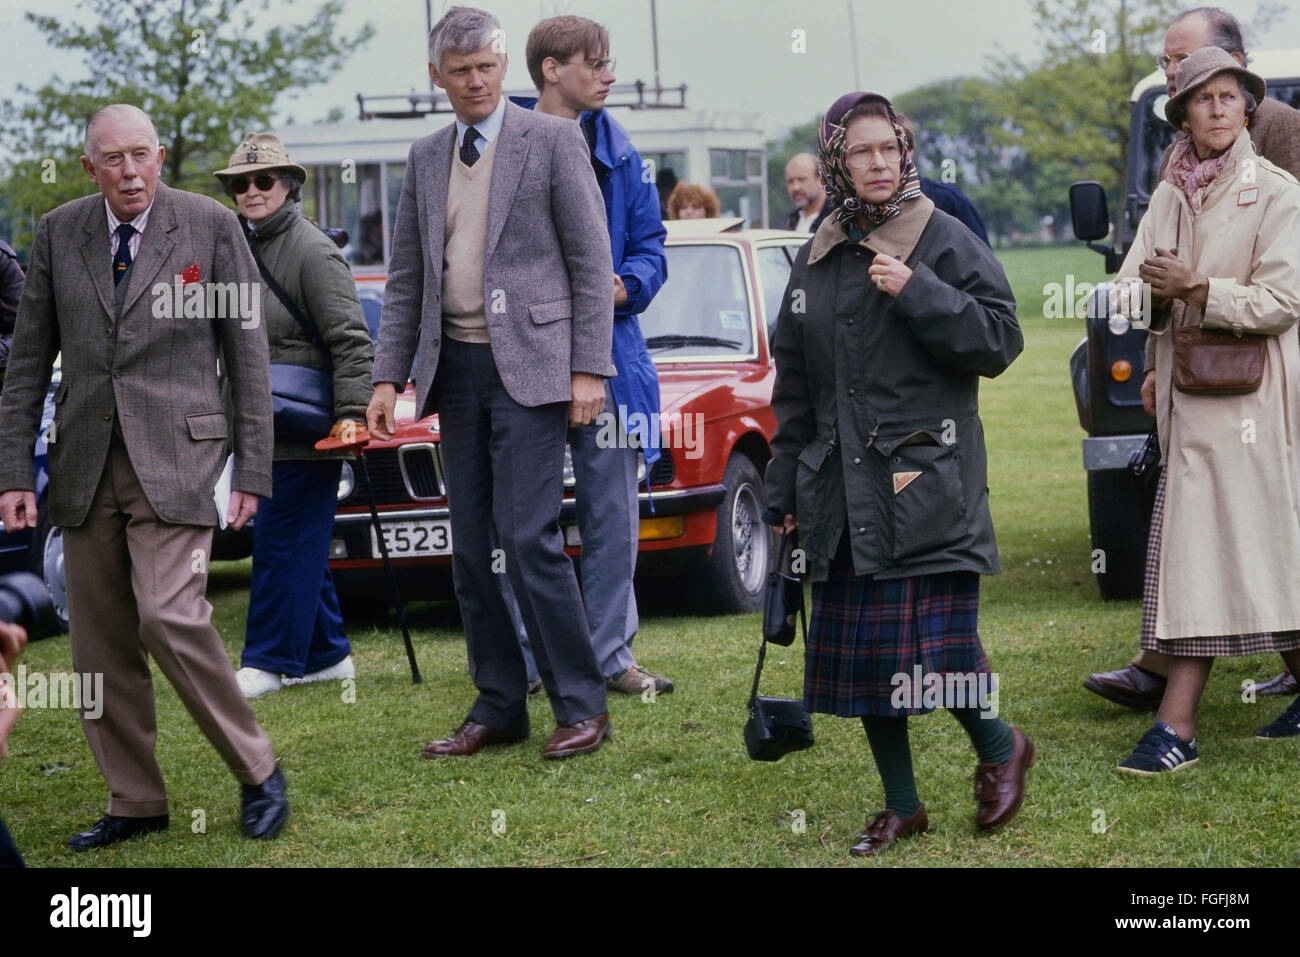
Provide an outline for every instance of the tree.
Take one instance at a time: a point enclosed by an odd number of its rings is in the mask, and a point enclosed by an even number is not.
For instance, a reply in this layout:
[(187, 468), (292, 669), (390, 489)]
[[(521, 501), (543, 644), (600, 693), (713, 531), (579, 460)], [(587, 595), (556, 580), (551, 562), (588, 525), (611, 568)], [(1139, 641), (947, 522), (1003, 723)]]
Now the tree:
[(0, 206), (7, 205), (16, 215), (14, 245), (29, 243), (38, 217), (56, 206), (94, 189), (79, 166), (85, 123), (97, 108), (111, 102), (135, 103), (151, 115), (166, 151), (163, 179), (172, 186), (220, 195), (211, 169), (223, 167), (245, 131), (268, 128), (276, 98), (291, 90), (295, 95), (338, 70), (354, 50), (369, 40), (374, 28), (368, 23), (354, 36), (335, 36), (343, 0), (327, 0), (305, 24), (267, 28), (258, 25), (250, 7), (267, 10), (271, 0), (132, 0), (81, 0), (76, 22), (29, 12), (24, 16), (45, 35), (50, 47), (83, 52), (87, 78), (67, 82), (56, 76), (38, 90), (18, 86), (19, 99), (0, 103), (0, 140), (12, 158), (0, 182)]
[[(1001, 132), (1002, 141), (1019, 145), (1035, 164), (1055, 163), (1071, 170), (1074, 179), (1097, 179), (1113, 196), (1122, 188), (1128, 144), (1129, 113), (1126, 107), (1133, 86), (1154, 69), (1165, 32), (1176, 15), (1188, 6), (1183, 0), (1034, 0), (1030, 3), (1042, 41), (1042, 60), (1031, 67), (1015, 55), (1006, 55), (992, 65), (993, 79), (1003, 92), (1004, 113), (1013, 120), (1014, 129)], [(1261, 0), (1253, 24), (1255, 29), (1267, 28), (1285, 9), (1285, 4), (1270, 0)]]

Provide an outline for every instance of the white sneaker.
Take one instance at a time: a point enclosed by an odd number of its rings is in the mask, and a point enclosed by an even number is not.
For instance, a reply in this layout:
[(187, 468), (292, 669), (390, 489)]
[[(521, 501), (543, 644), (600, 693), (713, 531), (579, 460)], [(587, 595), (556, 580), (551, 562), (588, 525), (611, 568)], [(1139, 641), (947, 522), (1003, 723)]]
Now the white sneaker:
[(277, 674), (251, 667), (242, 667), (236, 673), (236, 678), (240, 689), (245, 698), (250, 699), (258, 698), (279, 690), (283, 684), (281, 677)]
[(352, 657), (349, 656), (332, 666), (315, 672), (309, 673), (299, 678), (288, 678), (282, 680), (285, 685), (293, 685), (321, 681), (346, 679), (355, 677), (355, 669)]

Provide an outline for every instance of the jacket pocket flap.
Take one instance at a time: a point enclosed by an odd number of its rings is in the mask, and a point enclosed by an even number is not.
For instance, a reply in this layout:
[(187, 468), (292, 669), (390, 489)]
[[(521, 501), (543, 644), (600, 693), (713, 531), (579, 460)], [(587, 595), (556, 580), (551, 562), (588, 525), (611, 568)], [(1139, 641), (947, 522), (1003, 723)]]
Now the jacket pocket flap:
[(529, 309), (530, 319), (537, 325), (572, 317), (572, 299), (566, 298), (530, 304)]
[(66, 396), (68, 385), (66, 381), (61, 381), (54, 392), (53, 401), (56, 405), (62, 402)]
[(190, 414), (185, 417), (191, 438), (198, 440), (226, 438), (228, 434), (226, 418), (222, 412), (211, 412)]
[(798, 456), (799, 463), (814, 471), (819, 471), (826, 458), (834, 447), (834, 443), (822, 438), (815, 438)]
[(882, 455), (887, 456), (900, 446), (913, 445), (934, 445), (949, 446), (955, 443), (945, 441), (940, 431), (925, 429), (889, 435), (878, 436), (872, 446)]

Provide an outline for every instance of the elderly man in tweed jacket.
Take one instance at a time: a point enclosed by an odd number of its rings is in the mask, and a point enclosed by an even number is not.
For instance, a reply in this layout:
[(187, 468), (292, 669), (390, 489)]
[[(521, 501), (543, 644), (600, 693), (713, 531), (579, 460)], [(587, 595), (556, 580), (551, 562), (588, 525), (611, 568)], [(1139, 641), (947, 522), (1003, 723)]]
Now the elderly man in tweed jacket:
[[(101, 193), (66, 203), (40, 219), (0, 406), (0, 513), (9, 531), (37, 522), (31, 462), (54, 357), (63, 354), (48, 447), (50, 521), (62, 527), (74, 670), (103, 676), (103, 715), (81, 715), (87, 741), (111, 792), (106, 816), (69, 842), (76, 851), (104, 846), (169, 825), (165, 784), (154, 751), (156, 733), (150, 657), (155, 661), (242, 787), (241, 823), (246, 837), (270, 838), (280, 831), (289, 813), (286, 788), (269, 740), (240, 692), (205, 599), (207, 564), (217, 514), (213, 491), (233, 439), (234, 463), (228, 519), (239, 528), (271, 489), (271, 422), (267, 344), (255, 267), (234, 215), (210, 198), (175, 190), (159, 182), (164, 150), (147, 114), (121, 103), (98, 110), (87, 126), (83, 166)], [(222, 351), (233, 394), (234, 421), (223, 412), (218, 376), (218, 351)]]

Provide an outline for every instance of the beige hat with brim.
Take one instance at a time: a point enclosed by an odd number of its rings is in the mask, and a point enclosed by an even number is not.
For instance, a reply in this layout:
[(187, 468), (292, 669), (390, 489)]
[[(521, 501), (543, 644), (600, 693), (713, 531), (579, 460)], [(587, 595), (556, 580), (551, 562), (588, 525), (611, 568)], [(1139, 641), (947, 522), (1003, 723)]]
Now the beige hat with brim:
[(1201, 48), (1190, 55), (1179, 65), (1175, 79), (1176, 94), (1168, 100), (1165, 106), (1165, 114), (1169, 124), (1180, 130), (1185, 117), (1188, 98), (1193, 91), (1219, 73), (1231, 72), (1237, 75), (1258, 104), (1266, 97), (1266, 85), (1263, 79), (1240, 64), (1231, 54), (1219, 47)]
[(289, 156), (280, 139), (274, 133), (248, 133), (241, 144), (231, 156), (228, 168), (217, 171), (213, 175), (220, 177), (252, 173), (274, 169), (291, 169), (297, 171), (305, 182), (306, 172), (304, 167), (290, 161)]

